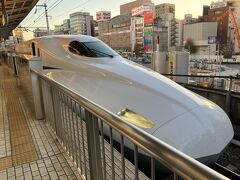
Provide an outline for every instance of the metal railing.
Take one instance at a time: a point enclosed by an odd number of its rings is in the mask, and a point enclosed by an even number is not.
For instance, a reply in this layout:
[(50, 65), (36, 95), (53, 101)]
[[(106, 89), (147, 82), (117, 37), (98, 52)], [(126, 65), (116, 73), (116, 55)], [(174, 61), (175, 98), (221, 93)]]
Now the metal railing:
[[(187, 75), (167, 74), (163, 74), (186, 88), (214, 102), (220, 106), (227, 113), (233, 124), (240, 124), (240, 77), (235, 76), (209, 76)], [(188, 80), (193, 80), (196, 82), (200, 82), (196, 84), (195, 84)], [(184, 78), (186, 79), (181, 79)]]
[[(227, 179), (225, 177), (179, 151), (137, 127), (125, 121), (118, 116), (112, 113), (78, 94), (65, 85), (49, 78), (40, 72), (32, 69), (30, 72), (39, 78), (42, 89), (43, 104), (45, 112), (45, 118), (51, 129), (56, 135), (63, 146), (72, 158), (79, 170), (83, 178), (88, 179), (149, 179), (159, 179), (158, 173), (159, 165), (164, 166), (174, 173), (174, 179), (180, 177), (186, 179)], [(140, 171), (141, 161), (143, 156), (147, 158), (150, 169), (148, 178)], [(125, 157), (130, 154), (132, 155), (128, 161)]]
[(190, 75), (172, 74), (161, 74), (163, 75), (170, 78), (171, 79), (178, 83), (185, 84), (202, 87), (214, 89), (224, 90), (228, 91), (239, 92), (240, 94), (240, 75), (239, 77), (235, 76), (211, 76), (203, 75), (205, 76), (194, 75)]

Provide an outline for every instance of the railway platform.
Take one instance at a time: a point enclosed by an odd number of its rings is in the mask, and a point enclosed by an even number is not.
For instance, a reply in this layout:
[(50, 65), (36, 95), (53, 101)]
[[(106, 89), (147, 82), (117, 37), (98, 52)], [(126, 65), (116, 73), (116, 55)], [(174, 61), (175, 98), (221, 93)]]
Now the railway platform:
[[(163, 142), (156, 140), (117, 117), (80, 96), (74, 92), (69, 91), (66, 85), (55, 82), (50, 79), (42, 73), (34, 69), (32, 65), (38, 61), (26, 62), (20, 59), (17, 65), (18, 69), (11, 67), (13, 59), (7, 58), (0, 66), (0, 179), (61, 179), (100, 179), (118, 179), (157, 179), (163, 175), (155, 173), (156, 168), (155, 164), (158, 160), (166, 163), (166, 167), (171, 171), (170, 179), (181, 177), (199, 177), (210, 179), (221, 179), (225, 177), (173, 148)], [(32, 100), (36, 98), (36, 93), (33, 98), (33, 91), (29, 90), (32, 84), (36, 84), (33, 80), (37, 76), (40, 84), (44, 110), (44, 120), (36, 119), (34, 107), (36, 108), (36, 102)], [(151, 172), (146, 176), (139, 167), (138, 158), (138, 152), (145, 149), (151, 159)], [(134, 140), (131, 142), (134, 147), (134, 163), (124, 157), (124, 140)], [(121, 137), (120, 147), (121, 151), (114, 149), (113, 135), (113, 131), (118, 132)], [(108, 127), (110, 131), (109, 143), (103, 135), (103, 127)], [(97, 132), (93, 127), (97, 126)], [(182, 166), (182, 164), (187, 164), (187, 166)], [(17, 71), (18, 77), (15, 76)], [(30, 76), (32, 80), (30, 84)]]
[(0, 179), (2, 180), (9, 179), (7, 180), (18, 179), (80, 179), (80, 175), (76, 168), (73, 164), (69, 157), (63, 149), (61, 145), (51, 133), (46, 126), (44, 120), (36, 120), (34, 116), (31, 94), (25, 91), (24, 89), (17, 85), (16, 79), (10, 72), (8, 67), (2, 64), (0, 67)]

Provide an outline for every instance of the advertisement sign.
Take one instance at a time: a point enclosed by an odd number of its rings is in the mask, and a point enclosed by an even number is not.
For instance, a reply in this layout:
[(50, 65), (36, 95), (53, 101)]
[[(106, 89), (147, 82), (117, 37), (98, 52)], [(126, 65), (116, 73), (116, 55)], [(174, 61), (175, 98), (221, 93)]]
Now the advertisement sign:
[(144, 15), (143, 14), (145, 13), (143, 12), (151, 11), (151, 10), (150, 6), (146, 5), (141, 5), (143, 6), (136, 7), (132, 9), (132, 16)]
[(144, 18), (140, 17), (139, 17), (137, 18), (136, 19), (136, 25), (143, 25), (144, 23)]
[(147, 52), (152, 52), (153, 50), (153, 41), (152, 36), (144, 36), (144, 51)]
[(216, 44), (216, 36), (208, 36), (208, 44)]
[(148, 12), (144, 13), (144, 25), (154, 24), (153, 23), (153, 12)]
[(217, 3), (213, 3), (210, 5), (210, 9), (214, 9), (226, 7), (227, 6), (227, 2), (215, 2)]
[(145, 26), (144, 31), (144, 36), (153, 36), (153, 28), (152, 27), (146, 28)]
[(104, 21), (112, 19), (111, 18), (111, 12), (109, 11), (98, 11), (100, 12), (96, 12), (96, 20), (99, 21)]

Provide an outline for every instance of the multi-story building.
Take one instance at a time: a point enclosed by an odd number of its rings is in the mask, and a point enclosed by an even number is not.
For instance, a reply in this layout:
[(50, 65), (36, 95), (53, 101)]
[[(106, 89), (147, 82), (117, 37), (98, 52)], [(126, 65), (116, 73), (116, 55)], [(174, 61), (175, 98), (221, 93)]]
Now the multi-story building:
[(132, 14), (132, 9), (138, 7), (143, 6), (141, 5), (146, 5), (150, 6), (152, 12), (153, 12), (155, 18), (155, 7), (151, 0), (137, 0), (121, 5), (120, 8), (120, 15), (127, 15), (131, 16)]
[[(183, 28), (182, 24), (183, 22), (176, 19), (175, 18), (175, 11), (171, 10), (171, 12), (170, 12), (167, 10), (165, 10), (166, 13), (158, 13), (158, 18), (155, 19), (164, 27), (167, 27), (168, 35), (168, 49), (171, 47), (182, 46), (182, 28)], [(161, 12), (164, 12), (164, 9), (163, 11)], [(165, 7), (164, 5), (163, 7)], [(171, 7), (173, 7), (172, 5)], [(169, 9), (168, 7), (167, 9)]]
[(34, 30), (34, 38), (44, 36), (50, 35), (49, 34), (48, 32), (47, 29), (40, 29), (38, 28)]
[(70, 34), (70, 19), (66, 19), (64, 20), (63, 21), (63, 26), (62, 24), (63, 28), (62, 26), (64, 34)]
[(100, 11), (96, 12), (96, 20), (99, 21), (104, 21), (112, 19), (111, 18), (111, 11)]
[(231, 25), (228, 14), (223, 15), (225, 14), (224, 13), (230, 9), (232, 2), (230, 1), (223, 1), (221, 2), (211, 3), (210, 8), (208, 11), (207, 15), (204, 16), (204, 21), (207, 22), (217, 22), (217, 40), (220, 45), (220, 50), (223, 51), (229, 48), (231, 49), (233, 49), (228, 46), (233, 43), (229, 42), (231, 41), (233, 41), (229, 39), (232, 33)]
[(108, 28), (109, 22), (111, 18), (111, 12), (109, 11), (99, 11), (97, 12), (96, 13), (96, 22), (92, 22), (92, 28), (94, 28), (94, 35), (92, 36), (98, 36), (105, 32), (105, 33), (108, 32)]
[(184, 44), (188, 39), (192, 40), (194, 44), (197, 48), (197, 54), (203, 54), (207, 55), (210, 54), (214, 54), (215, 56), (216, 50), (216, 42), (211, 44), (209, 44), (209, 38), (218, 36), (217, 35), (217, 22), (201, 22), (197, 23), (189, 24), (184, 24), (184, 29), (183, 38)]
[(211, 7), (207, 5), (203, 5), (203, 15), (202, 13), (203, 16), (208, 15), (208, 12), (210, 8)]
[(161, 15), (167, 14), (170, 13), (174, 15), (175, 18), (175, 4), (164, 3), (162, 4), (156, 5), (155, 8), (155, 16), (156, 18), (161, 17)]
[(60, 35), (64, 34), (63, 27), (63, 25), (55, 25), (54, 32), (55, 35)]
[(90, 16), (90, 20), (91, 30), (91, 34), (94, 38), (95, 37), (98, 35), (98, 31), (96, 30), (98, 25), (97, 21), (93, 19), (93, 16)]
[[(235, 1), (233, 5), (234, 6), (234, 10), (233, 12), (237, 25), (239, 33), (240, 31), (240, 1)], [(234, 38), (234, 52), (240, 54), (240, 49), (239, 45), (237, 41), (237, 38)], [(234, 35), (237, 36), (234, 34), (235, 33), (231, 31), (232, 35), (231, 37), (234, 37)]]
[(78, 34), (87, 35), (91, 35), (91, 31), (90, 18), (90, 13), (88, 12), (76, 12), (71, 14), (70, 15), (70, 23), (71, 31), (70, 29), (71, 34)]
[(108, 21), (102, 21), (98, 22), (98, 34), (97, 38), (101, 39), (103, 41), (113, 48), (117, 50), (126, 51), (131, 51), (130, 35), (131, 17), (132, 16), (124, 15), (120, 15), (114, 17)]
[(193, 19), (192, 14), (185, 14), (184, 17), (184, 24), (189, 24), (196, 23), (200, 21), (199, 18), (194, 18)]
[(167, 52), (168, 50), (168, 27), (163, 24), (162, 25), (162, 20), (160, 18), (156, 18), (154, 21), (153, 32), (153, 42), (156, 42), (154, 43), (153, 44), (153, 51), (156, 51), (157, 49), (157, 42), (159, 37), (159, 51), (162, 52)]

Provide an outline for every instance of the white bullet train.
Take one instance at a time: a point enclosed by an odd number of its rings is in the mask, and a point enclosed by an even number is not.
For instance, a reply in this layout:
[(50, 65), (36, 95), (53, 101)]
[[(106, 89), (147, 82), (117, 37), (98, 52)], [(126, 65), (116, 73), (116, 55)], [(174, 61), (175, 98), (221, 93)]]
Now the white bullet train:
[[(211, 164), (215, 162), (224, 148), (226, 147), (233, 137), (233, 130), (232, 125), (228, 117), (222, 109), (212, 102), (186, 89), (167, 78), (151, 70), (127, 60), (122, 57), (101, 41), (93, 37), (80, 35), (64, 35), (60, 36), (50, 36), (38, 38), (19, 44), (15, 48), (17, 55), (24, 55), (26, 59), (35, 56), (41, 57), (43, 69), (54, 71), (52, 78), (68, 84), (72, 89), (77, 90), (80, 94), (116, 114), (123, 115), (130, 111), (140, 115), (140, 122), (132, 122), (154, 136), (162, 140), (188, 155), (206, 164)], [(62, 73), (66, 74), (63, 79)]]

